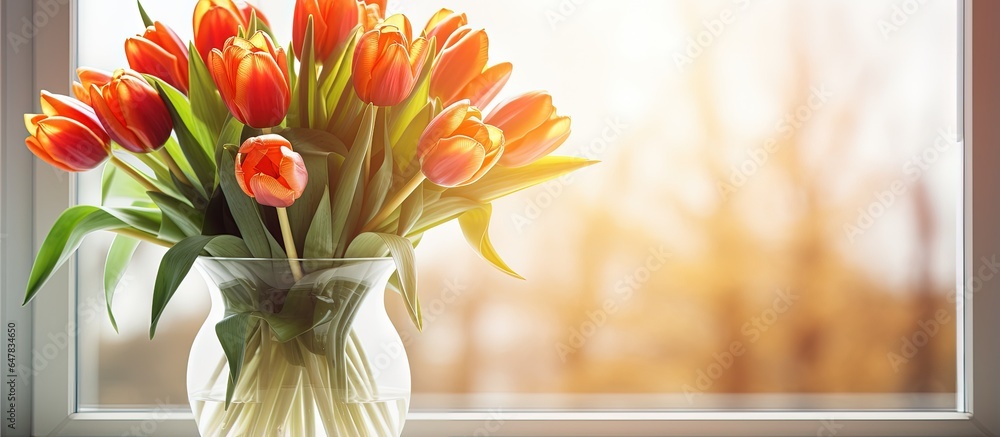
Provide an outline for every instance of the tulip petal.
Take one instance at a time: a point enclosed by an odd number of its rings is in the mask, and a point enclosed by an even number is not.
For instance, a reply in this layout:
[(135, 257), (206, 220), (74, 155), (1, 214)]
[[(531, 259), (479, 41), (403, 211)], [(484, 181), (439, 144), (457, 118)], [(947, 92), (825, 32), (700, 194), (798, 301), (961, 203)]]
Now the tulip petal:
[(491, 125), (496, 126), (502, 130), (507, 141), (511, 143), (520, 139), (547, 121), (555, 112), (551, 96), (547, 93), (539, 91), (525, 93), (501, 103), (487, 116), (484, 122)]
[(72, 168), (64, 164), (56, 159), (44, 149), (36, 138), (32, 136), (26, 138), (25, 142), (28, 149), (41, 160), (61, 170), (69, 172), (75, 172), (80, 170)]
[(370, 87), (373, 67), (377, 61), (378, 55), (380, 32), (376, 29), (363, 34), (359, 40), (356, 47), (353, 59), (353, 81), (356, 92), (361, 99), (365, 101), (370, 101), (371, 92)]
[(48, 118), (39, 122), (35, 137), (39, 146), (45, 150), (51, 158), (76, 171), (88, 170), (97, 167), (108, 155), (108, 151), (100, 139), (86, 126), (76, 121), (65, 117), (57, 116)]
[(276, 207), (287, 207), (292, 205), (296, 199), (294, 191), (283, 185), (276, 179), (268, 175), (259, 173), (250, 178), (249, 185), (255, 199), (262, 205)]
[(460, 127), (465, 120), (470, 108), (468, 101), (459, 101), (447, 107), (437, 116), (432, 121), (424, 130), (418, 142), (417, 152), (419, 156), (426, 152), (427, 149), (432, 146), (441, 138), (452, 136), (455, 131)]
[(571, 132), (571, 121), (569, 117), (556, 117), (546, 122), (536, 129), (530, 132), (520, 140), (507, 145), (505, 151), (498, 164), (508, 167), (517, 167), (529, 164), (553, 152), (567, 140)]
[(451, 36), (446, 47), (440, 54), (431, 76), (430, 92), (432, 96), (440, 98), (445, 102), (454, 101), (461, 90), (485, 69), (488, 59), (488, 50), (489, 44), (487, 34), (481, 29), (465, 32), (461, 29)]
[(371, 103), (380, 106), (392, 106), (398, 104), (408, 96), (413, 86), (415, 81), (410, 69), (406, 47), (400, 44), (391, 44), (385, 50), (374, 66), (372, 72), (372, 80), (380, 85), (371, 90)]
[(250, 54), (242, 59), (237, 66), (234, 83), (240, 84), (235, 91), (235, 104), (239, 107), (245, 118), (244, 123), (251, 127), (258, 128), (268, 128), (280, 124), (288, 110), (290, 96), (287, 85), (284, 81), (281, 69), (269, 53), (257, 52)]
[(512, 72), (512, 64), (508, 62), (495, 65), (489, 68), (466, 85), (456, 97), (469, 99), (475, 107), (486, 108), (492, 100), (497, 96), (506, 84), (509, 79)]
[(294, 193), (296, 198), (300, 197), (306, 186), (308, 181), (308, 175), (302, 156), (286, 147), (280, 148), (282, 156), (280, 161), (278, 173), (281, 178)]
[(431, 182), (444, 187), (454, 187), (464, 185), (475, 175), (482, 165), (486, 154), (483, 146), (472, 138), (461, 136), (444, 138), (428, 149), (426, 154), (421, 157), (421, 169), (423, 173)]

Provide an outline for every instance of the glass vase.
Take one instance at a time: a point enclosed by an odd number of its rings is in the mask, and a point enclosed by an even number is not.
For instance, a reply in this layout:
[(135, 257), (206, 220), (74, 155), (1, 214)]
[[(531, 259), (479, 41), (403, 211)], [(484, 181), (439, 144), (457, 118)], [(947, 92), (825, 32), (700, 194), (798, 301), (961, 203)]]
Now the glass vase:
[[(391, 258), (357, 259), (242, 259), (202, 257), (197, 264), (210, 288), (212, 305), (210, 314), (194, 340), (188, 362), (187, 385), (190, 404), (202, 436), (400, 436), (411, 396), (409, 366), (400, 337), (389, 320), (384, 307), (384, 290), (395, 265)], [(231, 366), (240, 370), (236, 376), (231, 371)]]

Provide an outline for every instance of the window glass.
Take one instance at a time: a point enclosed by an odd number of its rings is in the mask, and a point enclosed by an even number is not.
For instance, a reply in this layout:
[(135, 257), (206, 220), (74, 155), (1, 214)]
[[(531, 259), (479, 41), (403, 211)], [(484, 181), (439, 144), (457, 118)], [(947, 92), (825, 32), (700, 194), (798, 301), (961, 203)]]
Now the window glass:
[[(514, 279), (494, 269), (469, 250), (457, 225), (429, 231), (418, 249), (425, 332), (414, 331), (397, 296), (388, 294), (389, 309), (404, 339), (413, 374), (413, 408), (905, 408), (956, 409), (956, 288), (959, 284), (961, 170), (958, 2), (872, 1), (805, 2), (790, 0), (642, 1), (510, 0), (499, 2), (389, 1), (391, 11), (407, 12), (417, 30), (441, 6), (467, 12), (471, 25), (488, 29), (491, 64), (510, 60), (515, 71), (500, 100), (533, 89), (550, 90), (560, 113), (573, 117), (573, 135), (558, 152), (602, 161), (586, 170), (495, 202), (491, 233), (498, 252), (527, 280)], [(162, 249), (142, 245), (113, 302), (120, 332), (116, 333), (104, 316), (101, 270), (111, 236), (93, 236), (83, 245), (78, 263), (81, 310), (99, 312), (80, 334), (80, 404), (89, 409), (186, 404), (185, 377), (188, 346), (208, 310), (202, 278), (192, 273), (166, 311), (153, 342), (148, 340), (150, 292)], [(143, 29), (133, 0), (111, 0), (79, 4), (79, 64), (109, 69), (124, 65), (123, 40)], [(194, 1), (144, 2), (151, 16), (170, 25), (187, 41)], [(257, 0), (283, 42), (290, 38), (292, 2)], [(79, 200), (99, 202), (100, 174), (81, 175)]]

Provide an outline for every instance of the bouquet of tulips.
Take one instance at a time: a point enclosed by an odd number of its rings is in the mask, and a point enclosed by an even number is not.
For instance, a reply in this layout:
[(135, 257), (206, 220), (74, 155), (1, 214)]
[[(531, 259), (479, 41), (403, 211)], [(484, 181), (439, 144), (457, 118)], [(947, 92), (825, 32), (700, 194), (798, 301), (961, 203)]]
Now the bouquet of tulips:
[(54, 271), (68, 259), (88, 233), (104, 230), (118, 234), (109, 248), (104, 279), (110, 318), (112, 295), (139, 241), (169, 248), (161, 261), (155, 283), (150, 336), (173, 293), (199, 256), (246, 258), (290, 258), (393, 257), (397, 270), (389, 284), (402, 295), (413, 323), (421, 327), (421, 310), (417, 295), (414, 250), (426, 230), (456, 219), (473, 250), (501, 271), (517, 276), (497, 255), (488, 233), (492, 201), (593, 163), (579, 158), (546, 156), (568, 139), (571, 119), (558, 115), (547, 92), (529, 92), (493, 105), (513, 70), (510, 62), (488, 66), (488, 37), (484, 30), (470, 28), (466, 15), (443, 9), (415, 32), (405, 15), (385, 16), (385, 0), (299, 0), (295, 3), (293, 37), (286, 50), (275, 44), (266, 16), (240, 0), (199, 0), (193, 15), (194, 42), (185, 45), (170, 27), (149, 18), (139, 5), (146, 31), (124, 42), (129, 66), (110, 73), (80, 67), (73, 89), (76, 98), (41, 92), (41, 114), (26, 114), (27, 146), (37, 157), (64, 171), (81, 172), (103, 167), (102, 206), (80, 205), (69, 208), (58, 218), (39, 250), (28, 282), (25, 303), (35, 295)]

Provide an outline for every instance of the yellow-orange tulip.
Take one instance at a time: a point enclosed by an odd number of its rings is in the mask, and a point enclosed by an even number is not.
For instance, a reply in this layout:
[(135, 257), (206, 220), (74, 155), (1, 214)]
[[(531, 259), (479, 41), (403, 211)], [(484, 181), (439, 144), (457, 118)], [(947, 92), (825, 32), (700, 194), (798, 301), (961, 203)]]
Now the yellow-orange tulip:
[(173, 30), (159, 22), (155, 22), (153, 26), (147, 27), (143, 35), (130, 38), (126, 40), (125, 47), (126, 56), (130, 67), (134, 70), (160, 78), (175, 88), (187, 94), (189, 85), (189, 73), (188, 50), (186, 46)]
[(379, 11), (384, 15), (386, 11), (388, 0), (363, 0), (364, 5), (367, 7), (377, 6)]
[(301, 196), (308, 182), (308, 174), (301, 155), (293, 151), (290, 143), (282, 137), (274, 133), (248, 138), (241, 146), (237, 155), (235, 166), (235, 173), (238, 184), (246, 194), (262, 205), (283, 208), (290, 206)]
[(488, 60), (488, 37), (484, 30), (473, 30), (467, 26), (463, 26), (451, 33), (437, 57), (431, 75), (430, 96), (440, 98), (445, 105), (464, 99), (469, 99), (475, 107), (486, 107), (501, 90), (508, 80), (512, 70), (512, 65), (506, 62), (486, 68)]
[(384, 12), (378, 4), (365, 4), (362, 22), (362, 32), (366, 32), (372, 30), (385, 19)]
[(505, 146), (503, 133), (499, 128), (483, 123), (480, 110), (470, 105), (469, 101), (462, 100), (448, 107), (426, 127), (418, 142), (417, 154), (421, 167), (421, 171), (428, 180), (442, 187), (456, 187), (470, 184), (478, 180), (488, 172), (503, 155)]
[(352, 36), (351, 32), (365, 18), (365, 5), (355, 0), (296, 0), (293, 18), (293, 48), (297, 57), (301, 58), (307, 24), (309, 15), (313, 17), (314, 47), (315, 58), (318, 63), (327, 59), (336, 48)]
[(100, 87), (111, 81), (111, 74), (100, 70), (83, 67), (77, 68), (77, 74), (81, 82), (73, 82), (72, 89), (74, 96), (79, 100), (89, 106), (91, 105), (89, 92), (91, 85), (96, 85)]
[(269, 26), (268, 20), (260, 10), (242, 0), (199, 0), (195, 8), (193, 17), (194, 43), (203, 60), (208, 64), (208, 56), (212, 49), (221, 49), (229, 37), (237, 36), (239, 27), (249, 29), (251, 16), (255, 14), (262, 23)]
[(571, 122), (569, 117), (558, 116), (552, 102), (552, 97), (548, 93), (537, 91), (523, 94), (499, 104), (486, 118), (485, 123), (498, 127), (503, 131), (506, 142), (504, 152), (498, 164), (503, 166), (514, 167), (526, 165), (550, 153), (564, 143), (569, 136)]
[(244, 124), (256, 128), (269, 128), (279, 125), (286, 116), (290, 102), (289, 80), (284, 50), (276, 48), (265, 32), (258, 31), (248, 39), (233, 36), (227, 41), (223, 50), (215, 49), (210, 53), (208, 66), (222, 98), (235, 118)]
[(436, 42), (436, 53), (440, 53), (448, 39), (457, 29), (468, 24), (467, 16), (463, 13), (459, 14), (449, 9), (443, 8), (433, 15), (425, 26), (424, 33), (425, 38), (429, 41), (433, 38)]
[(97, 118), (92, 108), (67, 96), (55, 95), (42, 90), (41, 99), (42, 114), (24, 114), (25, 125), (30, 135), (25, 142), (29, 150), (39, 158), (55, 167), (66, 171), (77, 172), (93, 169), (100, 165), (110, 155), (110, 140)]
[(124, 148), (135, 153), (149, 153), (162, 147), (170, 135), (173, 127), (170, 115), (158, 93), (139, 73), (132, 70), (117, 69), (112, 76), (111, 81), (100, 87), (91, 84), (90, 98), (98, 118), (112, 139)]
[(423, 65), (428, 44), (425, 38), (417, 38), (411, 42), (409, 22), (401, 14), (387, 19), (374, 29), (363, 34), (355, 49), (353, 61), (353, 84), (356, 92), (361, 100), (380, 106), (393, 106), (405, 100), (410, 94)]

